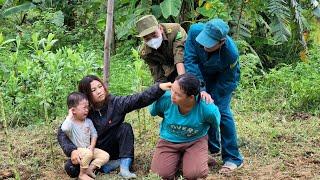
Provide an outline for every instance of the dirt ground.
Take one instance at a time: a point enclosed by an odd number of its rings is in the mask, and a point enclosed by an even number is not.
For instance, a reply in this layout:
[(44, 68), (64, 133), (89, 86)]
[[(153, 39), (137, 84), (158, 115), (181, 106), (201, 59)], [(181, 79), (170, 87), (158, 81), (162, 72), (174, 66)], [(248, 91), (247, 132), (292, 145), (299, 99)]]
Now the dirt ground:
[[(241, 115), (237, 117), (239, 144), (242, 153), (245, 158), (245, 163), (243, 167), (234, 173), (227, 176), (218, 174), (218, 171), (222, 163), (220, 157), (217, 157), (218, 165), (210, 169), (210, 173), (207, 179), (320, 179), (320, 123), (319, 118), (297, 119), (294, 117), (284, 123), (278, 121), (270, 121), (270, 116), (274, 120), (278, 119), (271, 114), (260, 115), (259, 121), (253, 117), (257, 117), (251, 113), (246, 115)], [(15, 179), (14, 170), (18, 172), (21, 179), (69, 179), (62, 168), (66, 159), (56, 140), (56, 129), (61, 121), (55, 120), (49, 127), (44, 125), (36, 125), (22, 128), (8, 129), (8, 136), (5, 135), (4, 128), (0, 129), (0, 179)], [(127, 120), (132, 123), (135, 131), (135, 162), (133, 168), (140, 179), (160, 179), (155, 175), (149, 174), (149, 170), (153, 151), (158, 137), (158, 125), (159, 121), (148, 117), (149, 120), (145, 122), (137, 122), (132, 120), (137, 119), (137, 113), (132, 113), (128, 115)], [(100, 174), (96, 179), (121, 179), (116, 172), (109, 175)], [(261, 121), (268, 118), (269, 121)]]

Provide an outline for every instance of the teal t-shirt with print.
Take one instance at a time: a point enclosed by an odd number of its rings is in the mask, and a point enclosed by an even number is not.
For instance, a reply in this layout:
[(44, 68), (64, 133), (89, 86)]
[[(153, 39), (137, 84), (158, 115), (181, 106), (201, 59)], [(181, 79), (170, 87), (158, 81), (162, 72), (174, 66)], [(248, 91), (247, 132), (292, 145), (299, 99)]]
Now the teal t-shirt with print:
[(181, 114), (177, 105), (171, 102), (171, 94), (168, 90), (160, 99), (149, 106), (149, 110), (152, 116), (157, 116), (163, 117), (160, 127), (160, 138), (161, 138), (170, 142), (178, 143), (182, 143), (194, 141), (206, 135), (210, 126), (211, 125), (215, 130), (219, 131), (220, 119), (220, 114), (217, 106), (212, 103), (208, 104), (207, 105), (205, 101), (201, 100), (195, 104), (195, 106), (186, 114)]

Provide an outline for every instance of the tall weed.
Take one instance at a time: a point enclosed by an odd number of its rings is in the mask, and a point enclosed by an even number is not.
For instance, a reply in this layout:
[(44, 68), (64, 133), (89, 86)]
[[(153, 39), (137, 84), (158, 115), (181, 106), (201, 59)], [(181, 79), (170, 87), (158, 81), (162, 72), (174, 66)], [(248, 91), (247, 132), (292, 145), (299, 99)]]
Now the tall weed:
[(261, 111), (267, 110), (281, 112), (308, 112), (314, 114), (320, 114), (320, 63), (319, 61), (320, 55), (319, 51), (320, 47), (317, 46), (310, 50), (309, 61), (307, 62), (300, 62), (295, 65), (283, 65), (280, 67), (273, 69), (267, 74), (264, 76), (258, 77), (259, 81), (256, 85), (256, 88), (251, 88), (247, 86), (250, 81), (246, 81), (246, 75), (249, 71), (244, 70), (244, 74), (242, 74), (242, 87), (247, 87), (238, 92), (243, 101), (248, 101), (249, 106), (254, 110)]

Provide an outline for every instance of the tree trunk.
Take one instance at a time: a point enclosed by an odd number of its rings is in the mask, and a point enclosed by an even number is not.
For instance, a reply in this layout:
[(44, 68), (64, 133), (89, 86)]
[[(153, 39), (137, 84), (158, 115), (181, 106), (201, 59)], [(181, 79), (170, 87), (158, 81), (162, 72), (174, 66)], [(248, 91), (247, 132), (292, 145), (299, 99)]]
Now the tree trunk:
[(108, 87), (109, 83), (110, 63), (110, 51), (112, 36), (113, 17), (114, 4), (114, 0), (108, 0), (107, 5), (107, 9), (106, 28), (105, 33), (104, 52), (104, 82), (107, 87)]

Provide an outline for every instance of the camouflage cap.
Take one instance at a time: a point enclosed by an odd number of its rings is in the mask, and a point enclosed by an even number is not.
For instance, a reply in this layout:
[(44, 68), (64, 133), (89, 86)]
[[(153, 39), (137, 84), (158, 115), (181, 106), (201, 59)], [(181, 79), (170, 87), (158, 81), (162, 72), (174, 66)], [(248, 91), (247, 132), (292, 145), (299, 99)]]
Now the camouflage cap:
[(136, 28), (139, 34), (135, 36), (139, 37), (142, 37), (147, 35), (157, 30), (158, 26), (158, 22), (154, 16), (152, 15), (146, 15), (139, 19), (136, 23)]

